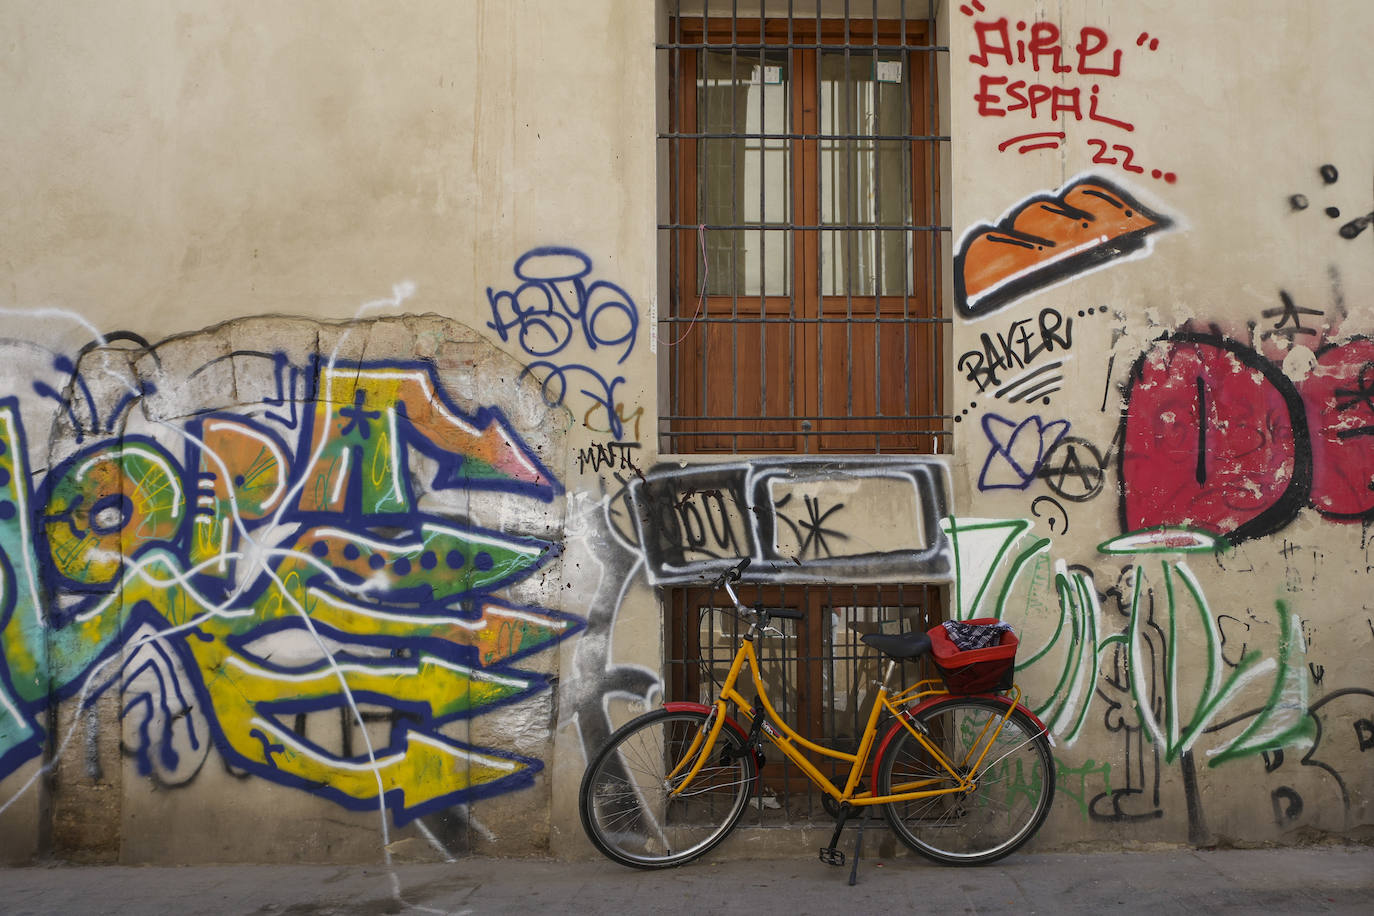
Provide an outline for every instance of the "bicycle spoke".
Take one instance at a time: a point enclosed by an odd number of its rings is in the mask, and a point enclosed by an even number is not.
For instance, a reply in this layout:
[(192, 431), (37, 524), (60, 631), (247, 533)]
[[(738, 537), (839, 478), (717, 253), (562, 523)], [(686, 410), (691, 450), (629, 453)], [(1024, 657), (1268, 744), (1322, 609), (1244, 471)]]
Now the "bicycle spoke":
[(927, 737), (928, 747), (905, 730), (898, 734), (880, 762), (880, 793), (895, 794), (891, 787), (937, 777), (950, 761), (984, 761), (975, 773), (967, 774), (972, 789), (889, 804), (885, 811), (894, 831), (907, 845), (933, 859), (950, 864), (976, 864), (1000, 858), (1024, 843), (1042, 823), (1053, 795), (1053, 763), (1044, 734), (1023, 711), (1010, 709), (994, 699), (952, 698), (929, 707), (918, 716), (919, 733)]
[[(756, 772), (752, 758), (735, 732), (722, 730), (713, 747), (698, 747), (696, 753), (708, 755), (705, 761), (681, 756), (709, 721), (703, 712), (670, 712), (665, 710), (641, 716), (621, 729), (591, 765), (583, 781), (580, 804), (584, 827), (596, 846), (616, 861), (645, 868), (682, 863), (703, 853), (722, 840), (743, 813)], [(686, 783), (684, 791), (673, 795), (669, 787)], [(687, 776), (700, 761), (701, 766), (688, 782)], [(670, 781), (668, 772), (679, 774)]]

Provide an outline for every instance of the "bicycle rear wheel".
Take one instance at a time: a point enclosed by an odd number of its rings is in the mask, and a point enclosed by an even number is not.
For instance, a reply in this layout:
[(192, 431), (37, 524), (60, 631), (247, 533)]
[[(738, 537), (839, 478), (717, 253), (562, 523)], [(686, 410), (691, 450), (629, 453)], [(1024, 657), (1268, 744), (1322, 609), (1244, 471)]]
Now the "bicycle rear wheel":
[(756, 764), (743, 739), (727, 724), (723, 727), (709, 757), (683, 793), (673, 796), (671, 790), (682, 783), (693, 762), (682, 763), (696, 736), (708, 728), (708, 715), (695, 711), (673, 711), (662, 709), (640, 716), (616, 731), (585, 772), (580, 789), (579, 804), (582, 823), (589, 838), (608, 858), (636, 868), (655, 868), (679, 865), (701, 856), (724, 839), (742, 816), (757, 774)]
[[(1020, 707), (1006, 719), (974, 776), (976, 789), (884, 805), (884, 813), (897, 836), (914, 851), (945, 865), (979, 865), (996, 861), (1020, 847), (1040, 828), (1052, 804), (1055, 787), (1055, 769), (1048, 738)], [(992, 698), (957, 697), (934, 704), (913, 717), (913, 725), (944, 754), (961, 774), (973, 766), (1008, 707)], [(914, 783), (928, 781), (927, 789), (950, 788), (959, 782), (909, 731), (899, 726), (887, 747), (879, 767), (878, 792), (885, 795), (911, 790)]]

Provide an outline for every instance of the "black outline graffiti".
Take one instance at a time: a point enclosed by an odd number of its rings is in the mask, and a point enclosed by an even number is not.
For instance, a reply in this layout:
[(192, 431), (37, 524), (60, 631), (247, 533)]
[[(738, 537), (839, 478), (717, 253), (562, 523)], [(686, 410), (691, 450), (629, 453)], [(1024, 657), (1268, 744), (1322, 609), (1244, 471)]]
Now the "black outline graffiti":
[(1039, 495), (1031, 502), (1031, 513), (1037, 519), (1043, 517), (1037, 508), (1044, 502), (1050, 503), (1058, 512), (1062, 524), (1062, 528), (1056, 529), (1055, 524), (1056, 519), (1052, 517), (1047, 519), (1046, 523), (1051, 532), (1061, 535), (1066, 534), (1069, 529), (1069, 519), (1067, 509), (1053, 497), (1044, 495)]
[[(1283, 290), (1279, 290), (1282, 306), (1261, 310), (1261, 317), (1267, 319), (1279, 317), (1279, 321), (1261, 334), (1261, 339), (1268, 339), (1275, 336), (1284, 337), (1291, 341), (1298, 334), (1316, 337), (1319, 333), (1317, 329), (1304, 326), (1300, 320), (1303, 315), (1318, 317), (1325, 315), (1321, 310), (1296, 306), (1290, 294)], [(1287, 326), (1291, 320), (1292, 326)]]
[(1239, 650), (1235, 655), (1235, 661), (1230, 657), (1227, 650), (1232, 646), (1236, 638), (1228, 634), (1227, 621), (1233, 621), (1242, 626), (1247, 634), (1251, 631), (1251, 624), (1231, 614), (1216, 614), (1216, 618), (1220, 640), (1221, 657), (1224, 664), (1234, 669), (1246, 655), (1248, 651), (1248, 640), (1241, 639)]
[[(825, 520), (845, 507), (845, 503), (838, 503), (822, 511), (819, 499), (809, 495), (804, 495), (804, 503), (806, 510), (806, 519), (796, 522), (779, 512), (778, 519), (788, 526), (797, 540), (801, 542), (799, 557), (806, 558), (810, 555), (829, 557), (833, 555), (826, 538), (834, 538), (841, 541), (849, 541), (849, 536), (838, 529), (824, 527)], [(774, 505), (776, 509), (780, 510), (791, 503), (793, 495), (789, 493), (781, 500), (776, 501)], [(814, 546), (815, 554), (810, 553)]]
[(1281, 786), (1271, 791), (1271, 798), (1275, 823), (1281, 828), (1290, 825), (1302, 815), (1304, 806), (1302, 796), (1290, 786)]
[[(1322, 751), (1324, 739), (1329, 737), (1320, 713), (1327, 705), (1346, 697), (1365, 697), (1374, 705), (1374, 690), (1357, 687), (1349, 687), (1333, 691), (1309, 706), (1306, 713), (1315, 725), (1311, 746), (1300, 761), (1300, 766), (1316, 767), (1329, 775), (1339, 790), (1344, 811), (1348, 817), (1352, 809), (1352, 800), (1349, 786), (1336, 767), (1315, 755)], [(1360, 755), (1374, 751), (1374, 714), (1369, 717), (1351, 717), (1349, 722)], [(1205, 733), (1217, 732), (1260, 713), (1261, 709), (1252, 709), (1206, 728)], [(1281, 748), (1265, 755), (1265, 772), (1270, 773), (1278, 771), (1286, 762)], [(1357, 758), (1355, 766), (1366, 768), (1360, 772), (1368, 772), (1368, 764)], [(1301, 813), (1301, 797), (1297, 796), (1298, 809), (1294, 817)], [(1289, 788), (1296, 797), (1296, 791), (1287, 786), (1279, 788)], [(1345, 721), (1343, 717), (1338, 717), (1337, 721)], [(1280, 820), (1278, 826), (1285, 826)], [(1288, 793), (1280, 793), (1286, 798)]]
[(1063, 374), (1057, 371), (1063, 367), (1064, 360), (1056, 360), (1009, 380), (994, 393), (995, 398), (1007, 397), (1009, 404), (1043, 397), (1047, 398), (1061, 389), (1064, 378)]
[(587, 447), (578, 449), (576, 457), (579, 474), (586, 473), (589, 466), (593, 474), (599, 474), (603, 471), (637, 471), (633, 456), (634, 450), (641, 448), (641, 443), (633, 441), (611, 441), (603, 443), (594, 443)]
[[(650, 584), (658, 586), (706, 582), (747, 555), (755, 561), (745, 576), (752, 581), (807, 584), (840, 580), (870, 582), (896, 577), (909, 582), (950, 582), (953, 574), (952, 548), (939, 523), (947, 515), (951, 489), (947, 465), (938, 459), (920, 455), (839, 460), (820, 458), (778, 458), (718, 465), (682, 466), (675, 464), (659, 465), (629, 485)], [(915, 492), (921, 518), (914, 521), (926, 535), (925, 547), (810, 558), (804, 565), (776, 550), (778, 526), (795, 524), (782, 516), (770, 490), (777, 483), (885, 478), (909, 484)], [(684, 511), (683, 496), (711, 496), (705, 513), (692, 502), (692, 511)]]
[[(1107, 733), (1121, 733), (1126, 785), (1100, 794), (1089, 802), (1089, 815), (1093, 821), (1129, 823), (1162, 818), (1160, 753), (1157, 744), (1148, 740), (1140, 719), (1127, 708), (1131, 693), (1127, 653), (1115, 647), (1103, 667), (1101, 680), (1115, 689), (1115, 696), (1099, 685), (1095, 692), (1107, 707), (1103, 715), (1103, 725)], [(1148, 671), (1150, 697), (1157, 717), (1163, 712), (1159, 676), (1161, 668), (1157, 647), (1164, 643), (1164, 633), (1156, 620), (1153, 588), (1147, 588), (1143, 597), (1148, 605), (1143, 632), (1144, 642), (1152, 660)], [(1109, 603), (1115, 605), (1117, 615), (1128, 621), (1130, 617), (1130, 577), (1141, 574), (1132, 563), (1121, 568), (1116, 583), (1099, 593), (1104, 612)], [(1126, 799), (1144, 797), (1146, 811), (1125, 811)], [(1110, 810), (1101, 810), (1110, 801)], [(1147, 774), (1147, 760), (1152, 761)]]
[[(990, 386), (995, 387), (994, 397), (1001, 398), (1034, 375), (1049, 369), (1062, 367), (1063, 360), (1037, 368), (1030, 368), (1033, 361), (1043, 354), (1052, 353), (1057, 349), (1067, 352), (1072, 349), (1074, 318), (1061, 314), (1055, 307), (1044, 307), (1035, 319), (1025, 318), (1015, 320), (1006, 326), (1005, 334), (1000, 331), (979, 334), (979, 347), (963, 352), (956, 362), (957, 369), (968, 380), (976, 384), (980, 393)], [(1009, 400), (1015, 402), (1027, 397), (1045, 397), (1059, 389), (1043, 390), (1038, 382)], [(1016, 370), (1031, 369), (1004, 383), (998, 375), (998, 370)]]

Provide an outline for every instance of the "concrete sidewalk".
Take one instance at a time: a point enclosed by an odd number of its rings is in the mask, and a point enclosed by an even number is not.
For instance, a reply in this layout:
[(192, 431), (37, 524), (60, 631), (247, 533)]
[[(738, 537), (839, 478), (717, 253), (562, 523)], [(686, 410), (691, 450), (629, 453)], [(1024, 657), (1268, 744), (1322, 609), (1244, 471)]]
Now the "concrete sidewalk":
[(857, 886), (848, 886), (849, 867), (832, 869), (801, 853), (795, 860), (739, 861), (716, 855), (680, 868), (654, 872), (635, 871), (603, 861), (573, 862), (471, 858), (448, 864), (402, 865), (392, 869), (365, 866), (41, 867), (0, 870), (0, 913), (18, 916), (33, 914), (372, 914), (397, 913), (508, 914), (612, 913), (617, 914), (840, 914), (868, 913), (997, 914), (1095, 914), (1104, 909), (1135, 913), (1374, 913), (1374, 847), (1324, 847), (1233, 851), (1176, 850), (1101, 854), (1018, 854), (991, 866), (974, 869), (943, 868), (914, 858), (863, 860)]

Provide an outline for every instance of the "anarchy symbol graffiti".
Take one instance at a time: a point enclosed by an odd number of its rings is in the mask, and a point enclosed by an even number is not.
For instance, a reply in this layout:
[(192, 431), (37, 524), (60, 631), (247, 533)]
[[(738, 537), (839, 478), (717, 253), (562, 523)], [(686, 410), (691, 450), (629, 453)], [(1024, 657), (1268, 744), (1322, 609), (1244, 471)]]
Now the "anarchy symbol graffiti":
[(1105, 468), (1107, 460), (1091, 442), (1080, 437), (1066, 436), (1059, 441), (1047, 454), (1037, 474), (1057, 496), (1075, 502), (1088, 501), (1099, 494), (1105, 482), (1106, 474)]

